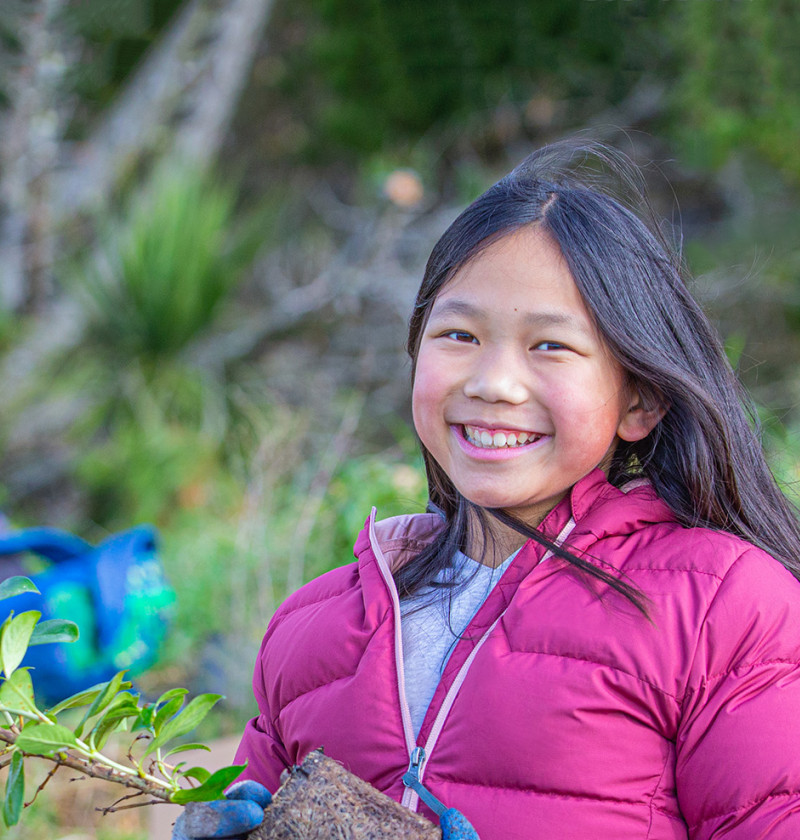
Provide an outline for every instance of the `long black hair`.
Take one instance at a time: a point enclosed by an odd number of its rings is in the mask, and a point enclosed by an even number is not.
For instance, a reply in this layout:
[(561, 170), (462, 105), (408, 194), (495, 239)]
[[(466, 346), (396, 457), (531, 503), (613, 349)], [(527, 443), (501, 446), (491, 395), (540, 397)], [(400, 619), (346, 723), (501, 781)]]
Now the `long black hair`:
[[(778, 487), (766, 463), (760, 442), (757, 418), (724, 353), (719, 336), (687, 289), (680, 256), (649, 212), (639, 170), (620, 153), (596, 143), (564, 141), (535, 152), (470, 205), (447, 229), (431, 253), (410, 321), (408, 343), (413, 375), (421, 336), (436, 296), (460, 268), (492, 243), (528, 225), (535, 225), (555, 241), (610, 353), (625, 370), (646, 406), (667, 408), (663, 418), (643, 441), (617, 443), (608, 478), (618, 486), (636, 475), (646, 477), (682, 524), (728, 531), (767, 551), (800, 578), (800, 526), (794, 509)], [(432, 582), (440, 570), (448, 566), (456, 549), (465, 550), (470, 524), (487, 516), (459, 493), (441, 467), (423, 446), (431, 503), (443, 513), (446, 524), (432, 545), (394, 574), (400, 594), (407, 595)], [(541, 533), (499, 510), (487, 512), (524, 535), (545, 545), (568, 562), (619, 591), (644, 610), (644, 596), (622, 578), (551, 544)], [(609, 172), (618, 191), (609, 187)]]

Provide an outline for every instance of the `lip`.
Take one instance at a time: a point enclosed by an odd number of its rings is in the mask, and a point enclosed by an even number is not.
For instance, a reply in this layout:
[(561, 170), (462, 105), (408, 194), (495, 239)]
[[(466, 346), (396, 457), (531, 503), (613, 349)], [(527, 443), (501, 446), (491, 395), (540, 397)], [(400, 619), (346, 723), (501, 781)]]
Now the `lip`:
[(515, 459), (537, 448), (545, 441), (549, 439), (550, 435), (543, 435), (534, 442), (518, 447), (492, 449), (475, 446), (467, 440), (462, 431), (464, 425), (477, 426), (493, 431), (528, 431), (523, 429), (505, 426), (501, 427), (493, 427), (475, 423), (468, 423), (464, 424), (451, 424), (450, 429), (463, 453), (476, 460), (487, 461), (502, 461)]
[(501, 431), (518, 433), (520, 432), (540, 434), (529, 428), (497, 423), (487, 423), (486, 421), (469, 419), (467, 420), (450, 423), (451, 427), (460, 428), (466, 426), (471, 426), (493, 432)]

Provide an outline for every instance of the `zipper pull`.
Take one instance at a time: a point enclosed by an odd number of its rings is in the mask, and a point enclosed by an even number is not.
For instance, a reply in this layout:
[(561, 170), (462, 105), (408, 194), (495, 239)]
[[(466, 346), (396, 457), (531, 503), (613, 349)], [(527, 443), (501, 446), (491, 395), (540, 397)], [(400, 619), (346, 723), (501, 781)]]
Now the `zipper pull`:
[(402, 779), (403, 784), (417, 793), (421, 800), (436, 814), (441, 817), (448, 808), (421, 784), (420, 777), (425, 758), (425, 750), (421, 747), (415, 747), (411, 754), (409, 767)]
[[(412, 774), (415, 779), (419, 780), (421, 765), (423, 764), (425, 757), (425, 752), (424, 748), (417, 746), (412, 752), (410, 758), (410, 762), (407, 774)], [(404, 784), (405, 782), (405, 775), (404, 777)]]

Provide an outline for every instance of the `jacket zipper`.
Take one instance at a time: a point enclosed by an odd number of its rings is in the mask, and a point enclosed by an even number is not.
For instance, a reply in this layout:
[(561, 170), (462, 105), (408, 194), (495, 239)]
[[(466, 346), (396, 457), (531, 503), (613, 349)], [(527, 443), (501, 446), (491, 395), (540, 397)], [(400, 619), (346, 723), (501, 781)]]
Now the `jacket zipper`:
[[(444, 699), (438, 711), (424, 748), (416, 748), (411, 754), (412, 758), (409, 772), (414, 766), (414, 756), (416, 749), (420, 751), (419, 760), (415, 767), (416, 771), (415, 777), (421, 786), (426, 762), (434, 748), (448, 716), (454, 701), (478, 652), (505, 613), (505, 610), (484, 633), (459, 670)], [(406, 787), (401, 804), (416, 811), (421, 791), (407, 784), (404, 777)], [(423, 800), (431, 807), (430, 803), (422, 796)]]
[[(410, 759), (409, 767), (403, 778), (405, 788), (401, 804), (413, 811), (417, 810), (420, 797), (436, 813), (441, 815), (445, 806), (421, 785), (426, 764), (437, 742), (456, 697), (478, 652), (505, 614), (507, 607), (483, 634), (459, 670), (437, 713), (430, 733), (424, 747), (419, 747), (414, 736), (409, 707), (405, 691), (405, 685), (399, 596), (388, 563), (379, 546), (375, 532), (375, 519), (377, 511), (374, 507), (370, 517), (369, 533), (371, 546), (392, 599), (395, 622), (395, 656), (398, 679), (398, 686), (404, 735)], [(571, 518), (553, 542), (560, 546), (575, 526), (575, 520)], [(543, 556), (538, 565), (550, 558), (553, 553), (548, 550)], [(437, 809), (436, 804), (443, 810)]]
[[(408, 754), (412, 756), (416, 748), (416, 740), (414, 736), (409, 704), (406, 697), (401, 626), (401, 617), (399, 597), (388, 563), (380, 548), (375, 532), (375, 521), (377, 510), (373, 506), (369, 522), (369, 528), (370, 544), (378, 562), (378, 566), (391, 597), (393, 607), (395, 636), (394, 643), (396, 668), (398, 677), (398, 687), (404, 736)], [(403, 798), (405, 805), (405, 794)]]
[(425, 750), (421, 747), (416, 747), (412, 753), (408, 771), (404, 775), (402, 781), (406, 788), (413, 790), (424, 803), (436, 814), (440, 817), (446, 812), (447, 807), (422, 785), (420, 779), (421, 769), (425, 759)]

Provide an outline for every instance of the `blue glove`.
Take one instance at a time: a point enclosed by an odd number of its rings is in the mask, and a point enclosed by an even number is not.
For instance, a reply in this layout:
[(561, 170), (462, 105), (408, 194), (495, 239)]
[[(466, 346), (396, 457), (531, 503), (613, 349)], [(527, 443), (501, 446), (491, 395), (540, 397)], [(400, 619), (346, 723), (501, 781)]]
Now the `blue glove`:
[(264, 809), (271, 803), (271, 795), (263, 785), (250, 779), (233, 785), (228, 791), (225, 799), (208, 802), (189, 802), (174, 825), (172, 840), (215, 840), (223, 838), (243, 838), (251, 831), (258, 827), (264, 819)]
[(442, 836), (443, 840), (480, 840), (477, 832), (461, 812), (453, 808), (448, 808), (440, 817), (440, 826), (442, 830)]
[[(264, 809), (271, 801), (271, 795), (262, 785), (253, 781), (245, 781), (233, 785), (226, 795), (226, 799), (209, 802), (188, 803), (174, 826), (172, 840), (220, 840), (224, 838), (243, 838), (262, 823)], [(442, 840), (479, 840), (478, 834), (460, 811), (451, 808), (444, 811), (440, 817)]]

